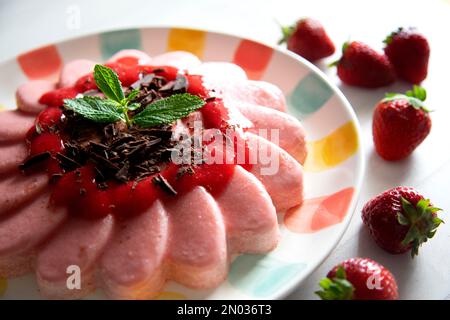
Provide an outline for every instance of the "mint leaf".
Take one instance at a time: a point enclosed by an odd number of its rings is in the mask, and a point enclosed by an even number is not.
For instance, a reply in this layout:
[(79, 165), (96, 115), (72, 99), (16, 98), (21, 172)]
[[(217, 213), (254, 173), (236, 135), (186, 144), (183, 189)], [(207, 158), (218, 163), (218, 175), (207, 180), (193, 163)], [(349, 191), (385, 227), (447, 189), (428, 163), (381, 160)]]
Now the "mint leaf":
[(127, 95), (126, 100), (127, 98), (127, 102), (129, 102), (135, 98), (139, 95), (140, 91), (139, 89), (134, 89)]
[(192, 112), (202, 107), (205, 103), (203, 100), (196, 96), (188, 94), (176, 94), (169, 97), (162, 99), (156, 101), (147, 106), (144, 110), (133, 117), (132, 122), (142, 127), (146, 127), (169, 124), (188, 115)]
[(103, 99), (99, 97), (85, 96), (81, 98), (71, 99), (64, 99), (64, 106), (68, 109), (72, 110), (78, 114), (90, 120), (97, 122), (106, 123), (110, 123), (115, 122), (119, 120), (126, 121), (124, 114), (119, 111), (121, 106), (118, 102), (111, 100), (107, 99)]
[(98, 88), (105, 94), (105, 96), (119, 103), (122, 103), (125, 97), (122, 88), (121, 83), (116, 73), (111, 69), (105, 66), (97, 64), (94, 69), (94, 78)]
[(140, 89), (135, 89), (128, 93), (126, 98), (117, 74), (111, 69), (105, 66), (100, 65), (96, 65), (94, 69), (94, 78), (98, 87), (104, 94), (107, 98), (93, 97), (87, 96), (80, 98), (64, 100), (64, 106), (86, 118), (96, 122), (109, 123), (119, 121), (124, 121), (129, 127), (135, 124), (146, 127), (169, 124), (188, 115), (192, 112), (202, 107), (206, 103), (196, 96), (188, 94), (177, 94), (154, 102), (149, 105), (142, 111), (130, 119), (128, 112), (138, 110), (142, 105), (131, 101), (140, 94)]
[(136, 109), (140, 108), (141, 105), (138, 103), (132, 103), (128, 105), (127, 106), (127, 110), (131, 111), (138, 110)]

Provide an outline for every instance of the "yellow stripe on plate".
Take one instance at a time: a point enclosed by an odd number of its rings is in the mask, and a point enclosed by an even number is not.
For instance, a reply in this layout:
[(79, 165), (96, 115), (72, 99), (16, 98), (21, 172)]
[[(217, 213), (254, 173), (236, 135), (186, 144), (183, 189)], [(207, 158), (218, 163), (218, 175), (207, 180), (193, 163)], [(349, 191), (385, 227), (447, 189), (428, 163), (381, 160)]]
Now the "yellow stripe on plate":
[(161, 292), (156, 298), (156, 300), (185, 300), (187, 299), (185, 295), (182, 294), (177, 292), (172, 292), (169, 291), (165, 292)]
[(340, 127), (329, 135), (319, 140), (310, 142), (307, 143), (308, 149), (308, 155), (304, 167), (306, 171), (313, 172), (322, 171), (338, 165), (353, 155), (358, 150), (358, 139), (355, 124), (351, 121), (350, 121)]
[(182, 29), (178, 29), (174, 28), (169, 31), (168, 41), (167, 46), (167, 51), (178, 51), (176, 50), (186, 51), (190, 52), (200, 58), (202, 58), (205, 46), (206, 34), (205, 32), (197, 30)]
[(0, 278), (0, 297), (3, 296), (7, 289), (8, 285), (8, 280), (5, 278)]

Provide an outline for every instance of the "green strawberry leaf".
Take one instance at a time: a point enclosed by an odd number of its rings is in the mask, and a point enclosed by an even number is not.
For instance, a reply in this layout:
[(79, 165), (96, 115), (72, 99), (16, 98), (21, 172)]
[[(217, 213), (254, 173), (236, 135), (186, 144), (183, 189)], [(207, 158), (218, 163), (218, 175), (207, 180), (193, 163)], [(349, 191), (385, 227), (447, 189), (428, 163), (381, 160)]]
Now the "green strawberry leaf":
[(399, 223), (399, 224), (404, 225), (409, 225), (409, 221), (403, 214), (399, 213), (397, 215), (397, 219)]
[[(326, 66), (330, 68), (338, 66), (342, 57), (340, 58), (330, 63)], [(343, 43), (342, 48), (342, 56), (346, 53), (344, 52), (346, 51), (350, 44), (350, 43), (351, 42), (347, 41)]]
[(336, 273), (336, 278), (341, 279), (346, 279), (346, 273), (343, 267), (341, 266), (337, 268)]
[(404, 29), (401, 27), (400, 27), (395, 31), (391, 32), (383, 41), (383, 43), (387, 45), (391, 43), (394, 37), (395, 36)]
[(417, 219), (418, 215), (418, 214), (415, 207), (406, 199), (403, 197), (401, 197), (401, 202), (404, 212), (405, 210), (409, 221), (414, 221)]
[(188, 115), (192, 112), (202, 107), (205, 103), (203, 100), (196, 96), (188, 94), (176, 94), (169, 97), (155, 101), (149, 105), (142, 111), (133, 117), (132, 122), (142, 127), (146, 127), (169, 124)]
[(411, 256), (413, 257), (418, 254), (419, 248), (420, 246), (434, 236), (440, 224), (444, 221), (434, 214), (442, 209), (440, 209), (432, 206), (429, 199), (420, 199), (415, 206), (404, 197), (400, 197), (403, 213), (397, 213), (397, 219), (400, 225), (409, 226), (409, 228), (404, 238), (401, 243), (404, 246), (412, 245), (411, 252)]
[(98, 88), (105, 94), (105, 96), (119, 103), (123, 103), (125, 97), (123, 91), (120, 80), (115, 72), (111, 69), (105, 66), (97, 64), (94, 68), (94, 78)]
[(294, 31), (296, 27), (295, 23), (294, 25), (288, 26), (281, 26), (282, 36), (282, 38), (278, 41), (278, 45), (280, 45), (284, 43), (287, 43), (288, 40)]
[(395, 100), (403, 99), (407, 100), (410, 105), (414, 108), (418, 110), (422, 109), (423, 111), (428, 112), (432, 112), (424, 105), (427, 95), (426, 90), (420, 86), (414, 85), (412, 90), (408, 90), (405, 94), (393, 93), (386, 93), (384, 98), (382, 102), (394, 101)]
[(395, 97), (399, 95), (398, 93), (386, 93), (385, 96), (387, 98), (391, 98)]
[(416, 98), (420, 100), (421, 101), (425, 101), (427, 96), (426, 90), (422, 87), (415, 85), (414, 85), (412, 90), (408, 90), (405, 94), (406, 96)]
[(348, 47), (349, 47), (350, 43), (351, 42), (347, 41), (345, 42), (344, 42), (341, 49), (343, 54), (344, 54)]
[(346, 274), (344, 269), (342, 266), (338, 266), (335, 277), (331, 279), (327, 277), (322, 279), (319, 283), (319, 285), (322, 289), (315, 292), (322, 300), (353, 300), (354, 287), (346, 278)]
[(124, 114), (120, 110), (121, 105), (117, 102), (112, 100), (107, 99), (103, 99), (99, 97), (85, 96), (81, 98), (71, 99), (64, 99), (64, 107), (73, 111), (90, 120), (97, 122), (104, 123), (108, 123), (115, 122), (120, 120), (125, 121)]

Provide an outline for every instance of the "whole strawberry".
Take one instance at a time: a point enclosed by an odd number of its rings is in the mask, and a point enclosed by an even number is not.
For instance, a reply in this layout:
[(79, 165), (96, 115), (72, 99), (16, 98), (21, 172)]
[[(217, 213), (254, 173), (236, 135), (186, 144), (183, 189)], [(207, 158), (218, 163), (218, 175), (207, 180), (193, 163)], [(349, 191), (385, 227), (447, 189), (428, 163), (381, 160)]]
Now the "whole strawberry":
[(438, 227), (443, 221), (438, 217), (436, 213), (441, 210), (431, 205), (429, 200), (427, 200), (413, 188), (405, 187), (397, 187), (386, 191), (366, 203), (362, 211), (362, 218), (363, 222), (368, 228), (370, 233), (378, 245), (385, 250), (393, 254), (399, 254), (411, 250), (411, 256), (413, 257), (418, 254), (419, 247), (430, 238), (433, 237)]
[(379, 53), (362, 42), (356, 41), (344, 44), (342, 50), (342, 57), (337, 61), (330, 65), (333, 66), (337, 66), (337, 73), (341, 81), (349, 85), (370, 88), (382, 87), (390, 84), (395, 81), (395, 73), (393, 68), (387, 57), (383, 54)]
[(426, 98), (426, 90), (415, 85), (412, 90), (406, 92), (406, 94), (387, 94), (385, 99), (381, 100), (375, 108), (373, 118), (372, 128), (375, 147), (378, 154), (386, 160), (394, 161), (403, 159), (410, 155), (422, 142), (428, 135), (431, 130), (431, 119), (429, 115), (429, 110), (423, 105)]
[(427, 76), (428, 68), (428, 64), (430, 53), (430, 48), (427, 39), (415, 29), (407, 29), (399, 28), (398, 30), (392, 33), (384, 40), (385, 46), (384, 51), (393, 65), (398, 77), (411, 83), (417, 84), (424, 80)]
[(395, 278), (390, 271), (378, 263), (370, 259), (364, 258), (351, 258), (334, 267), (320, 283), (322, 290), (315, 293), (324, 300), (398, 300), (398, 289)]
[(296, 23), (296, 25), (282, 28), (283, 36), (279, 43), (280, 44), (286, 42), (288, 49), (300, 55), (310, 61), (315, 61), (332, 55), (335, 51), (335, 46), (327, 34), (324, 28), (320, 22), (311, 18), (303, 18)]

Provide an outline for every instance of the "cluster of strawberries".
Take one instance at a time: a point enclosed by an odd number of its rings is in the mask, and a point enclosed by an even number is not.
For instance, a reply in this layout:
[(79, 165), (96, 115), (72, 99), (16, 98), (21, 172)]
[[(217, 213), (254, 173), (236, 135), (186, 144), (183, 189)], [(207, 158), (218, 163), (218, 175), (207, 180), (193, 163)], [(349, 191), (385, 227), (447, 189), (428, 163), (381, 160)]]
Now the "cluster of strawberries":
[[(376, 88), (391, 84), (398, 78), (415, 85), (413, 89), (405, 94), (389, 94), (375, 108), (373, 119), (373, 139), (376, 150), (381, 157), (391, 161), (403, 159), (410, 155), (414, 150), (428, 135), (431, 129), (431, 121), (428, 109), (423, 105), (426, 98), (426, 91), (416, 85), (423, 81), (427, 77), (430, 49), (427, 39), (415, 29), (408, 29), (400, 28), (385, 39), (384, 54), (378, 52), (362, 42), (358, 41), (347, 42), (343, 45), (342, 57), (330, 66), (337, 66), (337, 73), (342, 82), (349, 85), (367, 88)], [(295, 26), (282, 28), (283, 36), (279, 43), (286, 42), (288, 49), (311, 61), (315, 61), (332, 55), (335, 51), (335, 47), (321, 23), (314, 19), (305, 18), (298, 21)]]
[[(430, 110), (425, 106), (426, 90), (417, 85), (427, 77), (430, 49), (427, 39), (415, 29), (399, 28), (384, 40), (385, 45), (383, 55), (362, 42), (356, 41), (344, 43), (342, 50), (342, 57), (330, 66), (337, 66), (337, 74), (344, 84), (366, 88), (375, 88), (392, 84), (397, 78), (413, 84), (413, 89), (403, 94), (390, 93), (375, 106), (372, 126), (374, 145), (378, 154), (385, 160), (394, 161), (407, 158), (427, 136), (431, 129)], [(362, 211), (362, 219), (377, 244), (389, 253), (398, 254), (410, 251), (413, 258), (417, 254), (419, 247), (434, 235), (439, 225), (443, 222), (436, 214), (440, 209), (435, 207), (416, 190), (408, 187), (397, 187), (386, 191), (366, 203)], [(334, 267), (320, 283), (322, 289), (316, 293), (323, 299), (398, 299), (398, 290), (396, 282), (389, 270), (372, 260), (365, 258), (354, 258), (345, 261)], [(295, 26), (282, 28), (283, 34), (280, 44), (286, 41), (288, 49), (311, 61), (315, 61), (332, 55), (336, 48), (319, 21), (312, 18), (305, 18), (298, 21)]]
[[(427, 76), (430, 49), (427, 39), (414, 28), (408, 29), (400, 28), (396, 31), (391, 33), (385, 40), (384, 54), (378, 52), (363, 42), (358, 41), (346, 42), (342, 48), (342, 57), (331, 65), (337, 67), (338, 75), (343, 82), (350, 85), (368, 88), (376, 88), (391, 84), (398, 78), (414, 84), (422, 82)], [(311, 18), (302, 18), (294, 26), (282, 27), (283, 36), (279, 44), (286, 42), (288, 49), (313, 62), (331, 55), (335, 52), (335, 46), (320, 22)]]

